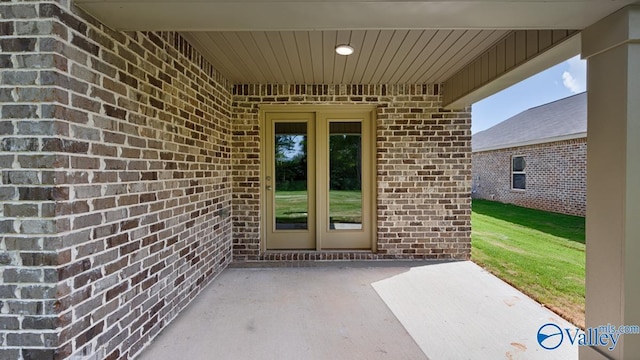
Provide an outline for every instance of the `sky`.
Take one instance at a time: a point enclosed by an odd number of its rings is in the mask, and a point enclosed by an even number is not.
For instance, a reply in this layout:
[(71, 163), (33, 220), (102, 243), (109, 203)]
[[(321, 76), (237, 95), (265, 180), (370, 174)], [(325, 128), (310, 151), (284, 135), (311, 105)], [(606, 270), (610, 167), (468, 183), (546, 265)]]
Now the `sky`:
[(472, 134), (491, 127), (525, 110), (582, 92), (586, 90), (586, 61), (582, 60), (576, 56), (527, 79), (472, 105)]

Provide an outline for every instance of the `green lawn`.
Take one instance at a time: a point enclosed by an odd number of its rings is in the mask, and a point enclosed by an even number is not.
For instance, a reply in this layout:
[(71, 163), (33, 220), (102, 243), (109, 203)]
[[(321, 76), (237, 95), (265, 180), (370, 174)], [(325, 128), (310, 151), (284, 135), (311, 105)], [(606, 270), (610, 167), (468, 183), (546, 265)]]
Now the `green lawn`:
[(584, 218), (541, 211), (477, 199), (473, 201), (472, 216), (472, 260), (478, 264), (575, 324), (584, 328), (585, 281), (585, 223)]
[(307, 222), (308, 204), (307, 195), (307, 191), (277, 191), (275, 194), (275, 209), (277, 222), (288, 223), (296, 223)]
[[(360, 191), (342, 191), (332, 190), (330, 193), (330, 214), (332, 222), (355, 223), (360, 223), (362, 218), (362, 197)], [(275, 195), (276, 203), (275, 209), (277, 222), (293, 223), (306, 222), (308, 209), (306, 191), (277, 191)]]
[(330, 212), (331, 222), (344, 223), (362, 223), (362, 195), (360, 191), (346, 191), (330, 190)]

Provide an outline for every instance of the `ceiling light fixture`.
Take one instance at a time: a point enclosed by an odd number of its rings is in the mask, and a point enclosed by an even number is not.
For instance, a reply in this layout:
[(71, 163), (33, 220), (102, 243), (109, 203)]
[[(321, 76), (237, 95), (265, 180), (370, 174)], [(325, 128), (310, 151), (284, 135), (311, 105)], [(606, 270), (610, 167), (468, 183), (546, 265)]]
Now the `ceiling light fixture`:
[(346, 44), (343, 44), (336, 46), (335, 50), (337, 54), (342, 55), (349, 55), (353, 54), (354, 50), (354, 48)]

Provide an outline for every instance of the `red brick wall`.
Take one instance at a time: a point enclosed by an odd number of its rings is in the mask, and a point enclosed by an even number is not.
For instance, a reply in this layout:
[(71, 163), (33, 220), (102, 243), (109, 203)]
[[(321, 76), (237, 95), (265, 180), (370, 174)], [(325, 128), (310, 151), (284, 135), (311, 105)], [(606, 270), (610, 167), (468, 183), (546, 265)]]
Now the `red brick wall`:
[[(467, 259), (470, 253), (470, 179), (471, 173), (470, 142), (470, 115), (467, 108), (461, 111), (449, 111), (442, 109), (438, 85), (239, 85), (234, 88), (232, 121), (234, 234), (234, 259), (242, 261), (267, 260), (410, 258)], [(260, 196), (260, 137), (259, 104), (378, 104), (377, 117), (377, 232), (377, 251), (373, 254), (367, 252), (314, 254), (280, 252), (260, 254), (260, 214), (264, 204)]]
[[(580, 216), (586, 216), (586, 177), (587, 143), (586, 138), (577, 139), (519, 147), (473, 153), (472, 197), (498, 201), (548, 211)], [(511, 183), (510, 161), (513, 155), (517, 156), (524, 155), (526, 160), (526, 190), (511, 190)]]

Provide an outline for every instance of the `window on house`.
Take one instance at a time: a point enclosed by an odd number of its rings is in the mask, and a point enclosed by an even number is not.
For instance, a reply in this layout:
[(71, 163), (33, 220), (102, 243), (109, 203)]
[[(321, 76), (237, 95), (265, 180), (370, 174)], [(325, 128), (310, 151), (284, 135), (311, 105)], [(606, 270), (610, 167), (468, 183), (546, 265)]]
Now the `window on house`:
[(512, 164), (511, 168), (512, 174), (512, 189), (526, 189), (526, 176), (525, 172), (526, 162), (524, 156), (512, 156)]

